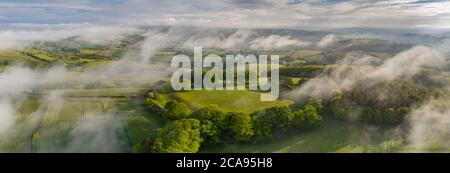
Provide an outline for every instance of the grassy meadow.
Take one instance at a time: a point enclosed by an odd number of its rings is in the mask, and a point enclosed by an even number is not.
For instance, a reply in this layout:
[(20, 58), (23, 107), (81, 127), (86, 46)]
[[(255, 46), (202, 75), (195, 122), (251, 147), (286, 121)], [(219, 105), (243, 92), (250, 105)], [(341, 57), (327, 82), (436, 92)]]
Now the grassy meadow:
[[(217, 152), (258, 153), (270, 153), (274, 152), (279, 153), (329, 153), (342, 152), (346, 153), (351, 152), (357, 153), (366, 152), (397, 152), (401, 151), (402, 141), (397, 139), (392, 135), (393, 129), (376, 127), (361, 123), (353, 123), (345, 122), (331, 118), (326, 118), (323, 125), (311, 131), (291, 134), (286, 138), (273, 140), (257, 144), (230, 144), (206, 147), (201, 152)], [(391, 138), (393, 140), (386, 140)]]
[(235, 111), (247, 113), (250, 113), (254, 111), (276, 106), (288, 106), (294, 103), (290, 100), (283, 100), (268, 102), (264, 102), (260, 101), (260, 93), (245, 90), (239, 91), (230, 91), (222, 90), (214, 91), (200, 90), (196, 91), (195, 90), (191, 91), (180, 92), (174, 93), (175, 97), (182, 101), (187, 103), (194, 108), (199, 108), (210, 105), (215, 105), (221, 110), (226, 112)]

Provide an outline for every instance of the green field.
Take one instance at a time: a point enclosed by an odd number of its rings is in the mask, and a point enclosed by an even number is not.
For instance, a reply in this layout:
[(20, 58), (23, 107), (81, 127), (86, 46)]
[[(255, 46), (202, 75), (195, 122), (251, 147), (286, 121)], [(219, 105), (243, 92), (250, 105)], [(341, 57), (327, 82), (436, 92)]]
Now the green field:
[(99, 60), (95, 61), (91, 59), (82, 59), (81, 63), (81, 67), (89, 69), (103, 67), (105, 67), (109, 65), (115, 61), (103, 60)]
[[(20, 110), (19, 124), (17, 133), (0, 146), (0, 152), (93, 152), (131, 152), (132, 148), (151, 136), (155, 135), (158, 129), (163, 125), (161, 117), (147, 112), (141, 107), (138, 99), (112, 98), (65, 98), (60, 105), (42, 105), (43, 100), (39, 97), (32, 97), (25, 102)], [(305, 152), (396, 152), (411, 151), (415, 148), (404, 145), (402, 140), (393, 135), (395, 129), (388, 126), (376, 126), (353, 122), (347, 122), (327, 117), (323, 125), (311, 131), (297, 132), (285, 137), (260, 143), (226, 144), (215, 146), (207, 146), (201, 149), (200, 152), (284, 152), (290, 153)], [(248, 104), (241, 107), (233, 103), (240, 98), (235, 95), (245, 95), (255, 100), (259, 98), (258, 93), (238, 91), (230, 95), (215, 91), (194, 91), (176, 93), (177, 97), (190, 97), (199, 106), (208, 103), (208, 99), (216, 100), (224, 96), (229, 96), (217, 103), (220, 109), (247, 111), (260, 109), (271, 104), (276, 105), (289, 105), (291, 101), (279, 101), (263, 105), (253, 104)], [(96, 119), (110, 123), (111, 117), (119, 118), (119, 126), (113, 126), (100, 123), (96, 123), (96, 129), (94, 134), (101, 134), (100, 144), (99, 148), (86, 147), (94, 138), (89, 131), (81, 131), (74, 136), (74, 132), (80, 130), (80, 123)], [(434, 147), (427, 147), (426, 151), (444, 151)], [(162, 95), (164, 101), (170, 98), (166, 95)], [(117, 136), (109, 136), (113, 134)]]
[[(156, 130), (160, 128), (163, 124), (159, 116), (151, 114), (142, 107), (142, 98), (136, 96), (142, 91), (142, 88), (108, 88), (104, 89), (81, 89), (59, 90), (58, 93), (64, 93), (59, 101), (55, 101), (50, 104), (44, 102), (44, 98), (57, 90), (48, 90), (38, 93), (32, 94), (23, 104), (20, 110), (18, 121), (17, 132), (10, 134), (0, 145), (0, 152), (131, 152), (133, 146), (156, 134)], [(85, 146), (91, 144), (91, 146)]]
[(33, 56), (43, 61), (50, 62), (54, 61), (57, 59), (52, 57), (51, 57), (46, 54), (33, 54)]
[(16, 50), (5, 50), (0, 52), (0, 61), (20, 63), (42, 63), (42, 61), (38, 59), (36, 59), (24, 54), (20, 51)]
[[(324, 124), (320, 127), (311, 131), (296, 133), (282, 139), (276, 139), (262, 143), (254, 144), (229, 144), (211, 147), (207, 147), (203, 148), (202, 152), (228, 152), (261, 153), (270, 152), (293, 153), (312, 152), (316, 153), (343, 152), (399, 152), (402, 140), (396, 140), (392, 134), (393, 130), (388, 127), (385, 128), (372, 126), (366, 124), (345, 122), (331, 118), (326, 118)], [(388, 140), (391, 136), (393, 140)]]
[(216, 105), (221, 110), (226, 112), (231, 111), (238, 111), (248, 113), (266, 108), (277, 106), (288, 106), (294, 103), (290, 100), (285, 100), (268, 102), (264, 102), (260, 101), (260, 93), (245, 90), (241, 91), (232, 91), (218, 90), (212, 91), (200, 90), (198, 91), (194, 91), (178, 92), (174, 94), (178, 99), (187, 103), (191, 106), (195, 108), (199, 108), (210, 105)]
[(136, 96), (136, 94), (146, 88), (103, 88), (101, 89), (74, 89), (54, 90), (44, 91), (40, 94), (49, 94), (49, 93), (57, 91), (57, 92), (64, 93), (64, 96), (69, 97), (109, 97), (113, 98), (126, 97), (131, 97)]
[[(47, 104), (43, 102), (43, 97), (49, 95), (50, 91), (32, 95), (21, 107), (18, 122), (17, 131), (6, 138), (7, 140), (0, 143), (0, 152), (131, 152), (133, 146), (140, 143), (149, 137), (155, 134), (157, 129), (162, 126), (162, 121), (159, 116), (150, 114), (142, 107), (139, 98), (134, 97), (142, 90), (139, 88), (113, 88), (111, 89), (79, 89), (65, 90), (62, 100), (57, 103)], [(88, 146), (91, 142), (97, 145)]]
[(74, 99), (64, 98), (55, 102), (47, 103), (41, 98), (33, 96), (33, 98), (28, 99), (22, 106), (15, 131), (10, 134), (1, 144), (0, 149), (1, 152), (130, 152), (130, 145), (123, 127), (122, 121), (122, 116), (127, 115), (121, 110), (116, 109), (118, 99), (88, 98), (90, 99)]
[(163, 121), (161, 117), (157, 115), (150, 113), (143, 108), (139, 100), (123, 100), (121, 106), (118, 108), (127, 112), (125, 120), (125, 124), (124, 128), (128, 136), (127, 137), (130, 142), (131, 150), (145, 140), (150, 137), (154, 137), (156, 134), (158, 129), (163, 126)]
[[(50, 94), (44, 92), (39, 95), (30, 96), (23, 104), (19, 111), (17, 131), (0, 144), (0, 152), (135, 152), (139, 152), (135, 149), (144, 141), (154, 136), (163, 125), (162, 117), (147, 111), (142, 106), (142, 98), (138, 95), (143, 92), (142, 88), (110, 88), (108, 89), (78, 89), (66, 90), (62, 101), (50, 104), (44, 102), (43, 96)], [(200, 152), (246, 152), (285, 152), (289, 153), (310, 152), (405, 152), (416, 151), (414, 147), (405, 145), (402, 139), (394, 133), (396, 129), (389, 126), (371, 125), (364, 123), (342, 121), (327, 116), (322, 126), (311, 131), (291, 132), (288, 136), (259, 143), (248, 143), (226, 144), (214, 146), (206, 146), (200, 149)], [(248, 91), (208, 91), (202, 90), (160, 94), (158, 101), (162, 104), (171, 99), (177, 99), (186, 102), (194, 109), (213, 104), (223, 111), (241, 111), (247, 113), (269, 107), (276, 106), (290, 106), (293, 102), (289, 100), (284, 100), (272, 102), (259, 102), (260, 93)], [(447, 151), (431, 144), (427, 147), (424, 147), (417, 151), (428, 151), (432, 152)], [(94, 131), (84, 128), (89, 127), (89, 121), (96, 121)], [(91, 141), (95, 141), (96, 146), (89, 146)]]

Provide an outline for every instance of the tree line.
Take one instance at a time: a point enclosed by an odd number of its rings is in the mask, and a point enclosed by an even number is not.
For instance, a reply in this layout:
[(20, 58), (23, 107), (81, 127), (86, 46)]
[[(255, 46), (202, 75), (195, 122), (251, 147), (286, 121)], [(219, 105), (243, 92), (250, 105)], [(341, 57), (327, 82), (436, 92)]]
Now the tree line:
[(145, 101), (146, 107), (151, 111), (163, 117), (165, 124), (159, 131), (155, 138), (147, 141), (147, 151), (169, 153), (175, 152), (192, 153), (198, 152), (202, 146), (228, 143), (253, 143), (282, 137), (287, 135), (291, 132), (295, 132), (313, 129), (321, 125), (323, 119), (320, 115), (318, 110), (320, 102), (314, 101), (310, 101), (295, 110), (285, 106), (268, 108), (250, 113), (236, 112), (224, 112), (215, 106), (206, 106), (192, 111), (186, 103), (173, 100), (168, 101), (163, 107), (158, 101), (159, 93), (148, 93)]

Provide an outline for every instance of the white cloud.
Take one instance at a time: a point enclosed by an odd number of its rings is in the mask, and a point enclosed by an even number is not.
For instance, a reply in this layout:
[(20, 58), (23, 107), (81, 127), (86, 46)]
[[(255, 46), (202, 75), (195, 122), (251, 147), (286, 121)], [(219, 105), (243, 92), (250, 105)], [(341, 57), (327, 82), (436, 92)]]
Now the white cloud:
[(103, 8), (99, 8), (86, 5), (78, 4), (73, 4), (53, 3), (20, 3), (4, 2), (0, 2), (0, 8), (29, 8), (48, 9), (52, 9), (71, 10), (75, 10), (94, 11), (98, 11), (103, 10)]
[(251, 41), (249, 47), (253, 49), (262, 49), (266, 50), (282, 48), (293, 46), (298, 47), (304, 47), (309, 45), (311, 43), (297, 39), (291, 38), (290, 36), (270, 35), (271, 36), (257, 38)]
[[(450, 59), (438, 51), (432, 48), (424, 46), (415, 46), (392, 57), (386, 60), (382, 61), (380, 59), (367, 55), (355, 52), (349, 53), (347, 55), (342, 61), (337, 62), (338, 66), (330, 66), (326, 73), (314, 79), (309, 81), (301, 87), (287, 94), (288, 97), (298, 100), (304, 100), (310, 96), (325, 99), (330, 98), (336, 89), (343, 90), (351, 90), (357, 82), (362, 81), (371, 82), (366, 84), (371, 84), (398, 79), (406, 79), (416, 75), (419, 71), (420, 67), (426, 66), (439, 68), (440, 67), (444, 67), (449, 64)], [(354, 66), (358, 67), (344, 70), (342, 69), (348, 66)]]
[(448, 102), (441, 100), (432, 100), (411, 111), (411, 112), (407, 117), (407, 123), (410, 125), (410, 129), (407, 134), (407, 139), (410, 144), (417, 150), (421, 150), (425, 148), (431, 144), (436, 144), (441, 145), (447, 147), (450, 145), (449, 141), (450, 131), (450, 108), (444, 104), (449, 104)]
[[(281, 0), (271, 1), (231, 1), (227, 0), (203, 2), (198, 0), (160, 1), (130, 1), (110, 2), (104, 1), (100, 2), (88, 0), (81, 2), (66, 3), (44, 0), (43, 3), (24, 3), (6, 2), (0, 3), (0, 9), (3, 5), (4, 10), (0, 11), (0, 15), (8, 18), (9, 23), (25, 21), (54, 22), (68, 21), (87, 22), (124, 23), (166, 25), (189, 25), (215, 27), (298, 27), (322, 29), (327, 28), (362, 27), (395, 28), (411, 28), (417, 26), (427, 26), (431, 28), (450, 27), (449, 16), (450, 1), (437, 1), (419, 2), (415, 0), (375, 1), (363, 1), (359, 0), (339, 2), (315, 1), (314, 2)], [(57, 11), (40, 9), (62, 9)], [(38, 14), (39, 18), (35, 18)]]
[(0, 50), (12, 48), (18, 48), (26, 46), (31, 43), (35, 42), (44, 41), (56, 41), (73, 37), (79, 37), (76, 39), (95, 43), (102, 43), (109, 40), (117, 39), (122, 38), (125, 34), (129, 34), (137, 31), (137, 29), (128, 27), (117, 27), (103, 26), (87, 24), (70, 24), (48, 25), (20, 24), (18, 25), (10, 25), (11, 28), (0, 30)]
[(320, 47), (323, 48), (325, 48), (331, 46), (338, 41), (338, 37), (334, 34), (329, 34), (325, 36), (316, 44)]
[(368, 77), (374, 79), (386, 79), (390, 80), (402, 77), (408, 76), (412, 76), (418, 72), (420, 67), (424, 66), (435, 67), (441, 67), (446, 65), (449, 59), (439, 52), (432, 48), (423, 46), (417, 46), (406, 51), (402, 52), (398, 54), (392, 58), (387, 60), (380, 66), (375, 70), (367, 74)]

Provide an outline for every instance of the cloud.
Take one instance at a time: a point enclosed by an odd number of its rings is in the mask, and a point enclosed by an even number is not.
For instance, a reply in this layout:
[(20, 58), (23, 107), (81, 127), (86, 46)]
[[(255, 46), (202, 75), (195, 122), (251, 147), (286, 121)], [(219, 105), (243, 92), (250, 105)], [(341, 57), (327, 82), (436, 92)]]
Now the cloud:
[(450, 145), (449, 140), (450, 142), (450, 107), (448, 107), (448, 101), (442, 100), (432, 100), (411, 111), (411, 112), (407, 117), (407, 124), (409, 125), (409, 129), (407, 133), (407, 142), (411, 145), (416, 149), (420, 151), (425, 149), (431, 145), (437, 145), (445, 147), (449, 147)]
[(98, 8), (90, 6), (78, 4), (67, 4), (47, 3), (21, 3), (5, 2), (1, 2), (0, 4), (0, 8), (17, 8), (15, 9), (22, 8), (32, 8), (50, 10), (56, 9), (63, 10), (72, 10), (91, 11), (98, 11), (103, 10), (102, 8)]
[(223, 49), (232, 48), (247, 48), (252, 49), (273, 50), (290, 47), (302, 48), (310, 45), (311, 43), (307, 41), (295, 38), (289, 35), (285, 35), (271, 34), (261, 33), (255, 30), (249, 29), (230, 29), (226, 30), (218, 29), (192, 28), (194, 29), (188, 31), (182, 32), (173, 33), (171, 34), (179, 35), (178, 38), (181, 43), (181, 47), (188, 49), (192, 49), (193, 47), (200, 46), (206, 48), (219, 48)]
[(294, 39), (289, 36), (271, 35), (270, 36), (264, 37), (260, 37), (255, 39), (250, 42), (250, 46), (249, 47), (253, 49), (262, 49), (267, 50), (283, 48), (295, 46), (296, 47), (305, 47), (309, 45), (311, 43), (297, 39)]
[(367, 81), (366, 84), (375, 84), (380, 82), (398, 79), (406, 79), (410, 78), (419, 72), (420, 67), (427, 66), (427, 67), (442, 68), (446, 67), (450, 62), (449, 58), (433, 48), (419, 45), (405, 51), (401, 52), (394, 56), (384, 61), (372, 56), (363, 54), (356, 52), (348, 53), (346, 57), (335, 65), (328, 67), (325, 73), (315, 79), (310, 80), (301, 87), (293, 91), (285, 93), (286, 96), (293, 99), (302, 101), (311, 96), (317, 98), (327, 99), (330, 98), (335, 90), (351, 90), (358, 81)]
[(79, 153), (89, 153), (91, 152), (100, 153), (125, 152), (123, 146), (129, 146), (128, 141), (122, 138), (124, 134), (122, 120), (117, 116), (113, 114), (107, 113), (100, 114), (98, 113), (87, 112), (81, 121), (75, 124), (75, 127), (71, 128), (69, 135), (69, 139), (70, 139), (66, 145), (62, 147), (57, 149), (58, 152)]
[(249, 41), (250, 37), (254, 36), (255, 33), (250, 30), (242, 29), (230, 32), (224, 32), (219, 30), (199, 28), (195, 28), (185, 33), (176, 33), (182, 35), (189, 34), (185, 40), (182, 40), (182, 47), (189, 49), (191, 49), (196, 46), (199, 46), (207, 48), (230, 48), (247, 47), (246, 43), (250, 42)]
[(273, 5), (269, 2), (265, 0), (230, 0), (232, 4), (242, 8), (262, 8), (270, 6), (272, 6)]
[(402, 78), (416, 74), (421, 66), (432, 67), (444, 67), (450, 60), (443, 54), (432, 48), (424, 46), (417, 46), (405, 51), (398, 54), (392, 58), (387, 60), (380, 66), (371, 72), (367, 74), (367, 77), (373, 79), (380, 79), (391, 80), (399, 78)]
[(338, 41), (338, 37), (334, 34), (329, 34), (325, 36), (316, 44), (321, 48), (325, 48), (331, 46), (337, 42)]
[(57, 25), (23, 24), (19, 24), (17, 25), (11, 25), (8, 27), (0, 30), (0, 40), (3, 40), (0, 43), (0, 50), (8, 49), (13, 48), (22, 48), (26, 46), (35, 42), (52, 41), (57, 41), (74, 37), (77, 37), (76, 40), (99, 44), (104, 42), (122, 38), (126, 34), (130, 34), (134, 33), (138, 31), (137, 29), (131, 27), (113, 26), (105, 26), (86, 24), (61, 24)]
[(2, 126), (0, 129), (0, 137), (14, 132), (14, 124), (16, 123), (17, 113), (20, 107), (23, 103), (28, 97), (26, 92), (30, 92), (35, 88), (45, 85), (57, 83), (62, 81), (66, 71), (60, 67), (55, 67), (50, 69), (46, 71), (42, 71), (34, 70), (28, 68), (22, 67), (9, 67), (0, 74), (0, 125)]
[(431, 28), (450, 28), (448, 20), (450, 14), (447, 10), (450, 6), (450, 1), (421, 1), (413, 0), (391, 1), (379, 0), (375, 1), (319, 0), (280, 0), (272, 1), (240, 0), (203, 1), (195, 0), (159, 1), (127, 1), (123, 0), (113, 1), (94, 1), (88, 0), (70, 3), (59, 1), (43, 1), (39, 3), (27, 2), (23, 3), (9, 2), (0, 3), (0, 6), (8, 7), (0, 11), (0, 16), (7, 17), (0, 20), (6, 23), (21, 23), (25, 22), (38, 23), (64, 23), (73, 22), (82, 23), (86, 22), (93, 23), (130, 23), (137, 24), (197, 26), (220, 27), (278, 27), (325, 29), (334, 28), (357, 27), (398, 28), (413, 28), (417, 26), (427, 26)]
[(9, 102), (5, 101), (1, 100), (3, 101), (0, 101), (0, 137), (6, 133), (10, 132), (10, 130), (13, 125), (15, 121), (15, 110), (13, 109), (13, 105)]

